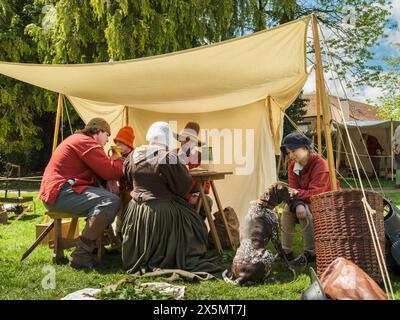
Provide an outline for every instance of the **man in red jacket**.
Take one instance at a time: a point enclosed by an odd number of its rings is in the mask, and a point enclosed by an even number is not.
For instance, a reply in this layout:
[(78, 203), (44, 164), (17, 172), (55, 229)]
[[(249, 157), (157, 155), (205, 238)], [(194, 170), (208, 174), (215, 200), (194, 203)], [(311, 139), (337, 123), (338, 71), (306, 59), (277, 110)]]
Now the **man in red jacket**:
[[(378, 178), (380, 177), (380, 167), (381, 157), (384, 150), (376, 137), (367, 133), (362, 133), (362, 138), (364, 141), (366, 145), (368, 153), (371, 159), (374, 170)], [(374, 171), (369, 178), (371, 179), (375, 178), (375, 176)]]
[(111, 133), (109, 124), (103, 119), (99, 118), (91, 119), (83, 130), (70, 136), (59, 145), (52, 156), (44, 172), (39, 196), (47, 210), (83, 215), (87, 216), (86, 225), (77, 241), (76, 246), (70, 257), (70, 265), (75, 268), (101, 268), (102, 266), (97, 264), (93, 256), (93, 252), (96, 247), (96, 241), (103, 233), (105, 228), (112, 223), (120, 206), (120, 198), (99, 186), (99, 178), (105, 180), (117, 180), (123, 176), (123, 160), (112, 160), (107, 157), (103, 149)]
[[(282, 217), (282, 246), (289, 260), (296, 264), (302, 264), (315, 261), (315, 255), (314, 232), (312, 217), (309, 206), (311, 196), (326, 192), (331, 190), (328, 164), (326, 161), (311, 151), (311, 141), (306, 136), (296, 133), (292, 133), (285, 137), (281, 146), (281, 151), (289, 156), (292, 161), (289, 165), (288, 172), (288, 177), (289, 187), (299, 190), (296, 201), (288, 202), (284, 209)], [(293, 251), (292, 251), (296, 222), (301, 225), (304, 244), (304, 253), (293, 260)]]

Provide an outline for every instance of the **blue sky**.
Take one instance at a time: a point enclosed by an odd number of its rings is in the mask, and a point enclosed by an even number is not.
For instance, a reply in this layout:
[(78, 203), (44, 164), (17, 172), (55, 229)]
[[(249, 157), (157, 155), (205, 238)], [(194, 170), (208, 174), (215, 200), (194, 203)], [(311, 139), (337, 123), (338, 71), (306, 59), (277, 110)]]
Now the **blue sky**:
[[(375, 54), (375, 59), (369, 63), (375, 65), (380, 65), (386, 68), (386, 64), (382, 58), (386, 56), (394, 56), (399, 53), (399, 50), (394, 47), (393, 43), (400, 43), (400, 0), (393, 0), (390, 21), (391, 21), (386, 29), (387, 38), (382, 38), (378, 46), (371, 49)], [(377, 97), (382, 94), (380, 88), (365, 86), (367, 87), (361, 87), (354, 91), (347, 91), (347, 97), (364, 102), (368, 100), (372, 101), (376, 101)], [(305, 93), (307, 93), (315, 91), (315, 75), (311, 74), (304, 88)], [(328, 81), (328, 85), (332, 94), (336, 94), (336, 90), (333, 81)], [(344, 96), (344, 95), (339, 89), (339, 95)], [(326, 78), (328, 78), (328, 74), (326, 74)]]

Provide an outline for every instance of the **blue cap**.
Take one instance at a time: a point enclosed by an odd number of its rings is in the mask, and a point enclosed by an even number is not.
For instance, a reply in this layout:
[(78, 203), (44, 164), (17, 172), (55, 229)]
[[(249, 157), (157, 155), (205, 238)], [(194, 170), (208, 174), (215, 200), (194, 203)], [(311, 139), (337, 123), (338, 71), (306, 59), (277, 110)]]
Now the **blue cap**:
[(287, 154), (286, 149), (293, 150), (303, 147), (306, 147), (309, 151), (311, 148), (311, 140), (304, 135), (297, 133), (291, 133), (284, 138), (282, 144), (280, 148), (283, 154)]

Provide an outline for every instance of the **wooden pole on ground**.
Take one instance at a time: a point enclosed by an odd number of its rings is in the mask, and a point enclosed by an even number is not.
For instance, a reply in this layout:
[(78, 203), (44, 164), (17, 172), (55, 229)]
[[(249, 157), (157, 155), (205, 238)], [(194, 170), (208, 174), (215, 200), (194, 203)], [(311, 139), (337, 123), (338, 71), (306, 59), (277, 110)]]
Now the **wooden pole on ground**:
[(327, 156), (330, 173), (331, 190), (336, 191), (337, 189), (337, 183), (335, 171), (335, 166), (334, 162), (332, 140), (330, 126), (330, 117), (328, 101), (328, 97), (326, 93), (321, 54), (321, 50), (317, 20), (316, 14), (312, 14), (312, 22), (315, 53), (316, 73), (318, 81), (317, 82), (317, 88), (319, 88), (320, 98), (321, 96), (321, 102), (323, 117), (323, 121), (325, 141), (327, 150)]

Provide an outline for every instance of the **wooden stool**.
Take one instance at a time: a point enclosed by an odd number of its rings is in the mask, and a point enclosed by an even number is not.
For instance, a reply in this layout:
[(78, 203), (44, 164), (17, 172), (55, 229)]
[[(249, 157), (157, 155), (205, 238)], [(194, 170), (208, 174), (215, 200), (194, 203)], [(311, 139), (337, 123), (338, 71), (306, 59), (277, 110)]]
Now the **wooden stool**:
[[(85, 218), (85, 216), (74, 214), (58, 212), (46, 212), (45, 214), (54, 220), (54, 241), (49, 241), (49, 247), (53, 249), (53, 263), (59, 264), (64, 256), (64, 250), (76, 246), (76, 240), (74, 239), (74, 235), (77, 224), (79, 218)], [(67, 238), (63, 238), (62, 233), (62, 219), (68, 219), (72, 219), (68, 232)], [(97, 261), (101, 262), (103, 255), (103, 235), (97, 241), (98, 252), (97, 253)]]

